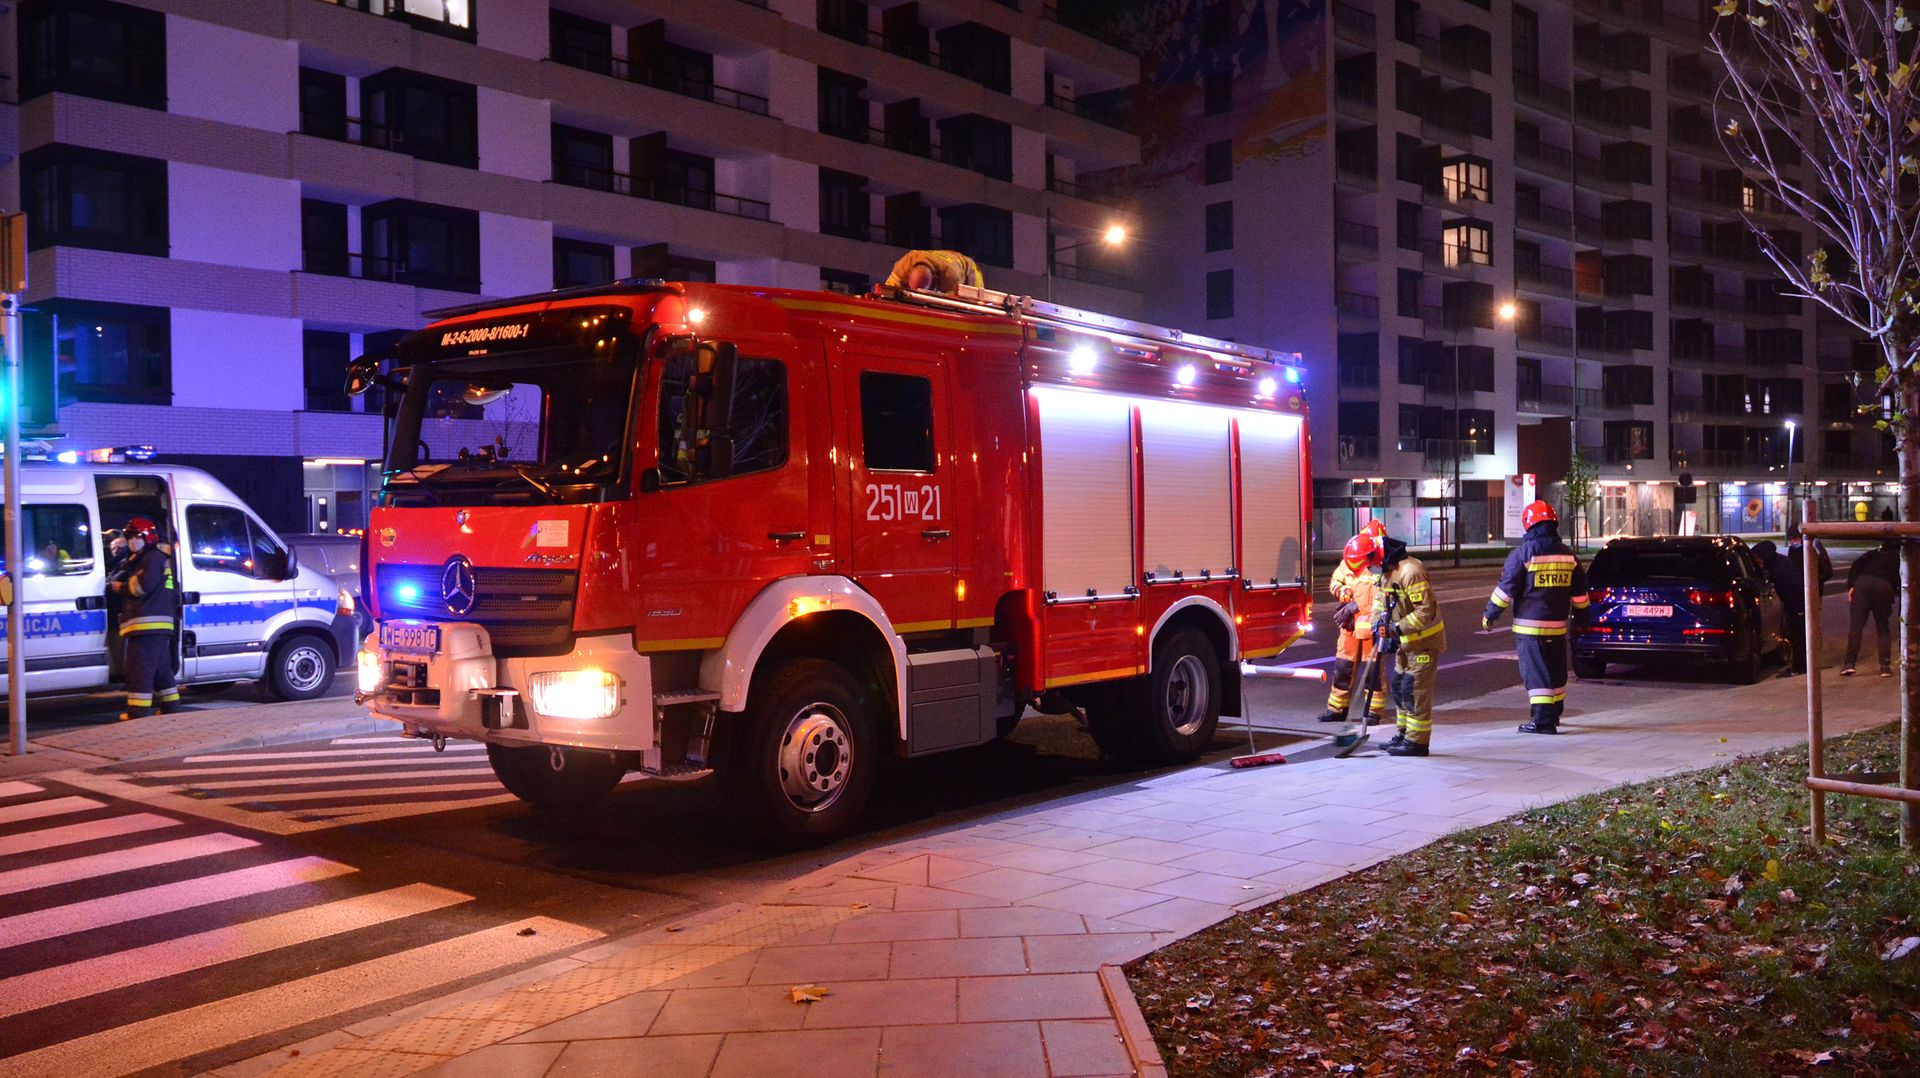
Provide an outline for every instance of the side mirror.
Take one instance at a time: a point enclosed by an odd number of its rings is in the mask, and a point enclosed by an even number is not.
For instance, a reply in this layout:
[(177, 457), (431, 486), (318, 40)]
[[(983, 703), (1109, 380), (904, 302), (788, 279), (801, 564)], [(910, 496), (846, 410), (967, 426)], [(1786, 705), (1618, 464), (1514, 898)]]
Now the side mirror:
[(283, 564), (278, 579), (288, 581), (296, 579), (299, 573), (299, 564), (297, 552), (289, 546), (284, 553)]
[(639, 478), (639, 485), (642, 493), (652, 493), (661, 489), (663, 482), (660, 469), (656, 467), (651, 467), (642, 471)]
[(379, 356), (362, 355), (352, 360), (348, 367), (344, 388), (347, 395), (351, 397), (361, 397), (379, 382)]

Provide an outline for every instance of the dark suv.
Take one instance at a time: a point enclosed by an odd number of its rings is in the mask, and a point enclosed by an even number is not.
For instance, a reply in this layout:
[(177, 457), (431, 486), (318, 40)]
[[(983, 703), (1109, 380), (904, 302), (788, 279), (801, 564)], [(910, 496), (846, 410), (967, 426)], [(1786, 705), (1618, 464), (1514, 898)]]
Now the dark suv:
[(1724, 663), (1738, 682), (1757, 681), (1767, 660), (1789, 655), (1782, 602), (1756, 557), (1742, 540), (1731, 536), (1616, 538), (1596, 555), (1588, 571), (1591, 605), (1586, 617), (1576, 620), (1572, 640), (1573, 670), (1582, 678), (1602, 677), (1609, 662), (1642, 662), (1667, 658)]

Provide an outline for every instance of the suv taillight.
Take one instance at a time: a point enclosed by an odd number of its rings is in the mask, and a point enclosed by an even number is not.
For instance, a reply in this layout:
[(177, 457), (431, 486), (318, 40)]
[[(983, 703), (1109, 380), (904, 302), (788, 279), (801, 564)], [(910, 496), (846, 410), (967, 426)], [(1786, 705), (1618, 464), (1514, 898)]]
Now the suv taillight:
[(1591, 589), (1589, 597), (1590, 603), (1595, 604), (1606, 602), (1610, 594), (1609, 589), (1603, 587)]
[(1710, 591), (1703, 589), (1693, 588), (1688, 590), (1688, 599), (1691, 604), (1697, 606), (1720, 607), (1730, 609), (1734, 606), (1736, 597), (1734, 591)]

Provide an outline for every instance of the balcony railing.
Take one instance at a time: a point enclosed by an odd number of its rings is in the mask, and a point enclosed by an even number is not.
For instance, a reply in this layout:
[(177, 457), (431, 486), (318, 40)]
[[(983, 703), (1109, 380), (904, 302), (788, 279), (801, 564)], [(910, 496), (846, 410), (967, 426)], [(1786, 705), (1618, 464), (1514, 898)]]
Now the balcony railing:
[(1336, 293), (1336, 308), (1339, 315), (1353, 318), (1374, 319), (1378, 317), (1379, 299), (1374, 296), (1343, 291)]
[(562, 185), (631, 196), (761, 221), (770, 220), (770, 204), (764, 201), (650, 179), (640, 178), (612, 170), (572, 164), (556, 163), (554, 182)]
[(1491, 454), (1492, 450), (1474, 439), (1415, 438), (1401, 438), (1398, 444), (1401, 452), (1419, 452), (1431, 461), (1451, 461), (1455, 459)]
[(480, 285), (477, 269), (472, 273), (444, 270), (433, 270), (416, 267), (404, 260), (393, 257), (319, 248), (308, 248), (303, 251), (302, 271), (316, 275), (353, 278), (447, 291), (479, 293)]
[(1536, 205), (1534, 206), (1523, 206), (1517, 210), (1518, 219), (1522, 222), (1535, 226), (1543, 230), (1565, 235), (1572, 231), (1573, 216), (1569, 210), (1549, 205)]
[(1358, 461), (1376, 461), (1379, 456), (1379, 438), (1375, 435), (1340, 435), (1337, 443), (1338, 461), (1343, 464)]
[(1377, 227), (1359, 222), (1336, 220), (1336, 239), (1338, 243), (1356, 246), (1371, 250), (1377, 250), (1379, 242), (1379, 231)]
[(1336, 32), (1362, 42), (1371, 42), (1375, 34), (1376, 20), (1372, 13), (1347, 3), (1336, 1), (1333, 6)]
[(301, 112), (301, 133), (315, 137), (384, 149), (422, 159), (471, 168), (478, 164), (477, 149), (449, 142), (443, 138), (429, 138), (402, 128), (370, 123), (355, 117), (326, 113)]
[(1573, 287), (1573, 272), (1570, 268), (1544, 265), (1523, 265), (1516, 268), (1516, 278), (1523, 283), (1539, 286), (1548, 290), (1560, 292), (1570, 292)]
[(758, 115), (769, 115), (769, 102), (767, 98), (708, 81), (692, 79), (676, 73), (661, 73), (649, 78), (644, 71), (638, 71), (624, 58), (577, 49), (559, 48), (548, 59), (557, 64), (633, 82), (698, 100), (706, 101)]
[(1045, 94), (1045, 103), (1048, 107), (1074, 115), (1101, 125), (1117, 129), (1125, 129), (1125, 116), (1114, 108), (1078, 98), (1069, 98), (1055, 93), (1049, 84)]
[(1516, 397), (1518, 410), (1523, 412), (1558, 414), (1571, 411), (1575, 398), (1573, 387), (1565, 385), (1543, 384), (1522, 384), (1517, 389)]
[(1516, 333), (1518, 341), (1524, 346), (1564, 349), (1571, 348), (1574, 343), (1574, 331), (1572, 327), (1547, 324), (1522, 325)]
[(1379, 371), (1377, 359), (1363, 362), (1339, 362), (1337, 369), (1338, 386), (1342, 389), (1371, 390), (1379, 387)]

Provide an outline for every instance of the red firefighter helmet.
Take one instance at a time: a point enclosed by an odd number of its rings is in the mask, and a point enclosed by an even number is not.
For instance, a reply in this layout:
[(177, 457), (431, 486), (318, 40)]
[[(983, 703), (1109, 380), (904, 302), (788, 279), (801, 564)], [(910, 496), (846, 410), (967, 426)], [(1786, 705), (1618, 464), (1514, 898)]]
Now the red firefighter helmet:
[(1557, 523), (1558, 519), (1555, 511), (1547, 502), (1540, 500), (1535, 500), (1524, 508), (1522, 516), (1523, 528), (1529, 528), (1544, 521)]
[(1372, 537), (1377, 540), (1384, 540), (1387, 535), (1387, 530), (1383, 520), (1377, 516), (1369, 519), (1362, 529), (1362, 533)]
[(1384, 557), (1381, 545), (1369, 532), (1364, 530), (1348, 540), (1343, 549), (1343, 558), (1349, 569), (1356, 572), (1381, 565)]
[(159, 539), (159, 534), (157, 526), (151, 519), (143, 516), (137, 516), (128, 521), (123, 531), (123, 536), (129, 540), (138, 537), (149, 543), (156, 543)]

